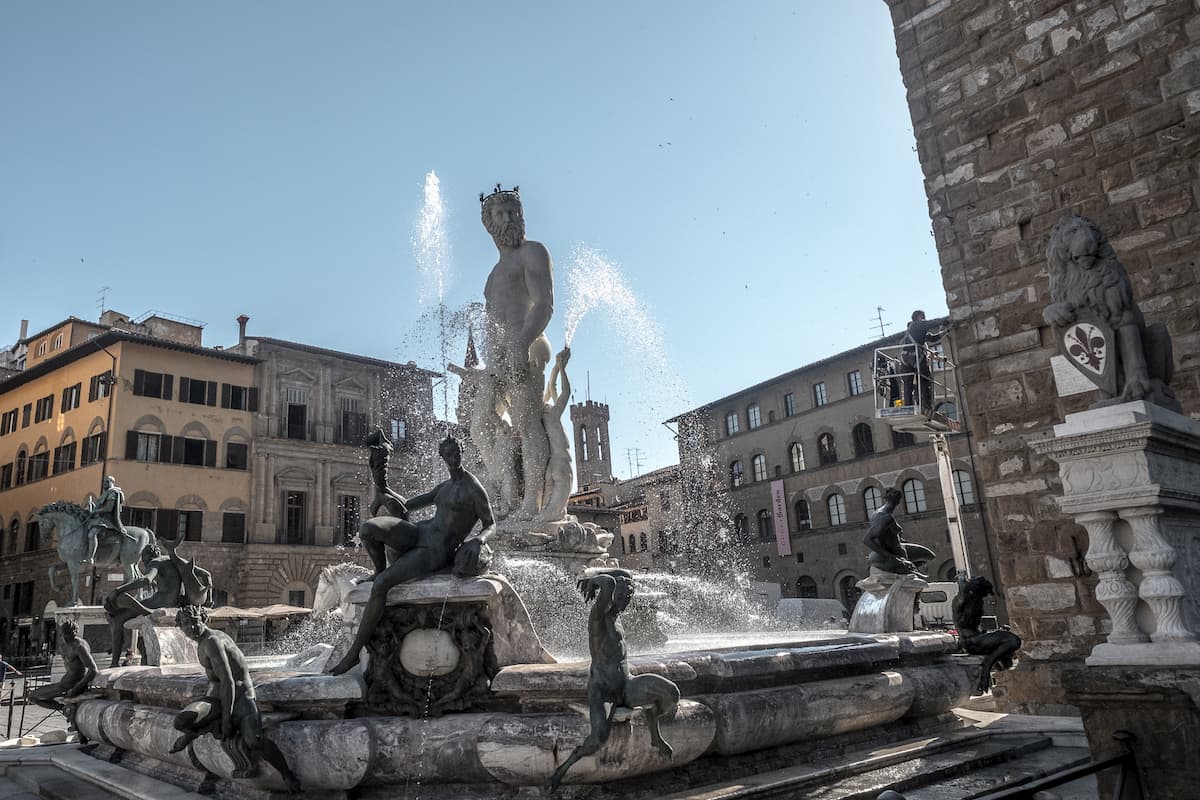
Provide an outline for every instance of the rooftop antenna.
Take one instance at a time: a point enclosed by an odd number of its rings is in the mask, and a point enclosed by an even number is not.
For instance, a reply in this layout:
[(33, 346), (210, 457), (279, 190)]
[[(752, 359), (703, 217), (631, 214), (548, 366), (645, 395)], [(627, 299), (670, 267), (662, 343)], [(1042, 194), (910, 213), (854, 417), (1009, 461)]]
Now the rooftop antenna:
[[(630, 478), (636, 477), (641, 474), (643, 463), (641, 456), (643, 451), (638, 448), (627, 448), (627, 461), (629, 465)], [(634, 470), (635, 465), (637, 470), (635, 474)]]
[(879, 332), (879, 337), (881, 338), (886, 335), (886, 327), (890, 327), (893, 323), (886, 323), (883, 321), (882, 314), (886, 309), (881, 306), (876, 306), (877, 317), (872, 320), (872, 329), (878, 326)]
[(99, 316), (103, 315), (106, 309), (106, 295), (110, 290), (110, 286), (103, 286), (98, 289), (98, 298), (96, 304), (99, 310)]

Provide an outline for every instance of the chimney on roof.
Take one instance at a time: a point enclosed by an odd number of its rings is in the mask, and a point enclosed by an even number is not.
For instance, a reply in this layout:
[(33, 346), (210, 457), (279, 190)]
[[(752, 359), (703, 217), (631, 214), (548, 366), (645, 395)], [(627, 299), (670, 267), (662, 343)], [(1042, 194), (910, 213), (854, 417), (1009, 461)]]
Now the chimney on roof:
[(250, 317), (247, 315), (243, 314), (236, 318), (239, 325), (239, 346), (244, 346), (246, 337), (246, 327)]
[(26, 319), (22, 319), (20, 323), (20, 328), (19, 341), (24, 341), (27, 336), (29, 321)]

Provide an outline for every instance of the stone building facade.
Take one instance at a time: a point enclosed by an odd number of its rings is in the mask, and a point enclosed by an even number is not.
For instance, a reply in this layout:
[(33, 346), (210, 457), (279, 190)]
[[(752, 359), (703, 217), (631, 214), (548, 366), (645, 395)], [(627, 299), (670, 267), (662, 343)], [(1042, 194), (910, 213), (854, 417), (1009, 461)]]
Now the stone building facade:
[(1007, 596), (1012, 626), (1025, 640), (1020, 668), (1002, 681), (998, 694), (1010, 710), (1069, 713), (1062, 679), (1096, 644), (1107, 622), (1094, 597), (1095, 577), (1081, 564), (1088, 534), (1059, 513), (1053, 497), (1062, 494), (1055, 465), (1032, 451), (1028, 443), (1047, 437), (1066, 414), (1090, 405), (1091, 395), (1059, 398), (1050, 367), (1053, 343), (1041, 313), (1048, 300), (1045, 252), (1049, 230), (1065, 210), (1077, 211), (1100, 224), (1128, 271), (1148, 322), (1166, 322), (1174, 338), (1177, 392), (1188, 414), (1200, 412), (1200, 325), (1196, 254), (1200, 247), (1200, 135), (1200, 4), (1188, 0), (888, 0), (951, 316), (954, 322), (970, 426), (978, 438), (977, 461), (999, 557), (999, 579)]
[[(185, 538), (185, 552), (213, 573), (219, 605), (260, 606), (274, 603), (311, 604), (321, 568), (357, 556), (341, 547), (356, 530), (358, 516), (371, 498), (362, 436), (368, 427), (383, 425), (398, 443), (391, 483), (406, 494), (431, 482), (429, 455), (435, 453), (431, 373), (418, 368), (276, 340), (241, 337), (236, 348), (204, 347), (201, 326), (156, 314), (136, 321), (110, 310), (98, 324), (72, 317), (24, 339), (25, 362), (0, 384), (0, 651), (16, 655), (35, 650), (52, 635), (50, 610), (70, 600), (63, 567), (57, 591), (50, 586), (47, 569), (58, 562), (55, 532), (40, 530), (34, 511), (57, 499), (81, 503), (99, 494), (102, 475), (113, 474), (125, 493), (124, 523), (152, 528), (160, 536)], [(101, 569), (94, 585), (80, 586), (81, 601), (98, 603), (121, 578), (119, 570)], [(303, 413), (291, 409), (293, 426), (286, 423), (295, 386), (308, 393)], [(115, 373), (111, 389), (102, 378)]]
[[(891, 336), (775, 377), (712, 402), (678, 417), (682, 472), (693, 482), (681, 488), (687, 519), (710, 517), (710, 532), (725, 527), (728, 537), (713, 537), (710, 546), (736, 550), (754, 582), (778, 585), (780, 597), (836, 598), (851, 610), (859, 594), (854, 584), (867, 575), (865, 536), (869, 515), (882, 503), (883, 490), (895, 487), (906, 495), (897, 515), (907, 539), (931, 548), (940, 558), (927, 568), (936, 579), (945, 579), (953, 566), (946, 512), (934, 451), (924, 434), (899, 434), (876, 416), (871, 368), (876, 347), (899, 344), (900, 336)], [(968, 435), (950, 435), (954, 482), (973, 572), (990, 577), (995, 575), (995, 557), (989, 542)], [(775, 524), (776, 513), (786, 515), (786, 542), (778, 539)], [(776, 503), (773, 487), (778, 481), (782, 503)]]

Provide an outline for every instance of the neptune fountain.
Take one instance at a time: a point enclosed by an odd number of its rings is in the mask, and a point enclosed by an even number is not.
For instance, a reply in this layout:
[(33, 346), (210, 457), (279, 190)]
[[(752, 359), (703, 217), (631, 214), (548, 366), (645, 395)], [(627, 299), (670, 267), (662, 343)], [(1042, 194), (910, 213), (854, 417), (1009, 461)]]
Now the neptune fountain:
[[(790, 760), (962, 725), (949, 711), (968, 697), (975, 674), (957, 655), (954, 637), (937, 632), (791, 632), (739, 644), (728, 641), (628, 656), (618, 615), (632, 599), (632, 579), (606, 555), (611, 535), (568, 516), (564, 488), (572, 482), (561, 415), (570, 350), (563, 348), (547, 381), (552, 349), (544, 331), (555, 309), (551, 257), (544, 245), (526, 239), (519, 191), (498, 189), (481, 198), (482, 218), (500, 253), (485, 288), (484, 363), (462, 365), (464, 421), (486, 472), (477, 479), (463, 467), (460, 447), (450, 438), (440, 448), (450, 477), (425, 495), (405, 499), (375, 480), (379, 500), (362, 529), (375, 574), (353, 586), (347, 577), (345, 603), (356, 608), (355, 639), (329, 674), (250, 664), (257, 709), (252, 716), (262, 751), (272, 754), (254, 775), (230, 755), (230, 744), (199, 732), (180, 741), (180, 712), (211, 693), (210, 676), (186, 665), (101, 670), (88, 694), (74, 698), (76, 726), (94, 744), (92, 755), (188, 788), (235, 798), (284, 798), (297, 782), (306, 796), (372, 798), (663, 797), (691, 783), (754, 774)], [(534, 556), (559, 568), (545, 573), (571, 594), (577, 577), (589, 609), (591, 661), (558, 662), (544, 646), (521, 596), (498, 570)], [(375, 441), (371, 466), (386, 475), (386, 444)], [(419, 506), (434, 506), (433, 518), (415, 523), (405, 518)]]

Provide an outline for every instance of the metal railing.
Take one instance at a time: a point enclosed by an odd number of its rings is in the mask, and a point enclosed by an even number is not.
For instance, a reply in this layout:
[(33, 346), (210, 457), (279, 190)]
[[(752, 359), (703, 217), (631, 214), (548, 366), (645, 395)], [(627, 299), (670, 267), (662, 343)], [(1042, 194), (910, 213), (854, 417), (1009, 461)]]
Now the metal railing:
[(1122, 749), (1119, 754), (1101, 759), (1094, 759), (1088, 763), (1065, 769), (1042, 778), (1017, 785), (1010, 785), (984, 795), (976, 796), (976, 800), (1031, 800), (1040, 792), (1067, 784), (1109, 769), (1120, 769), (1111, 796), (1112, 800), (1145, 800), (1141, 779), (1133, 747), (1135, 736), (1130, 731), (1118, 730), (1112, 735)]
[(45, 686), (50, 682), (50, 665), (29, 666), (19, 675), (9, 672), (0, 689), (0, 719), (3, 723), (5, 731), (5, 739), (18, 738), (40, 726), (52, 716), (61, 712), (48, 710), (32, 704), (28, 695), (35, 690)]

